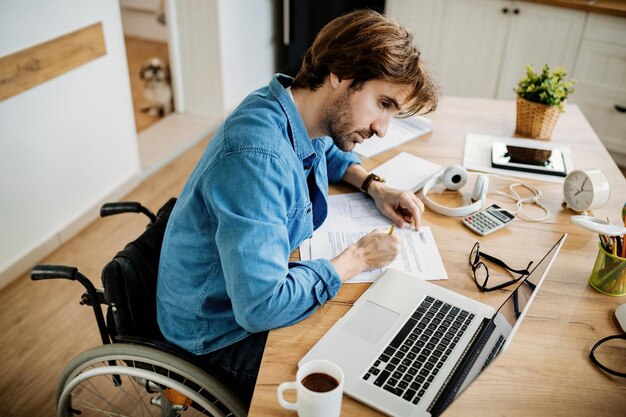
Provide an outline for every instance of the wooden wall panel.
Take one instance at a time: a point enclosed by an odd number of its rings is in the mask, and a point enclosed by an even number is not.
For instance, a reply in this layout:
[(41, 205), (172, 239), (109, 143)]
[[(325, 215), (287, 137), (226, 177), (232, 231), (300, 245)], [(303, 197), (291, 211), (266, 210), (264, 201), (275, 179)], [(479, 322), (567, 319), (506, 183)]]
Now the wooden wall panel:
[(102, 24), (100, 22), (76, 31), (0, 58), (0, 102), (67, 72), (90, 61), (106, 54), (106, 50), (103, 33)]

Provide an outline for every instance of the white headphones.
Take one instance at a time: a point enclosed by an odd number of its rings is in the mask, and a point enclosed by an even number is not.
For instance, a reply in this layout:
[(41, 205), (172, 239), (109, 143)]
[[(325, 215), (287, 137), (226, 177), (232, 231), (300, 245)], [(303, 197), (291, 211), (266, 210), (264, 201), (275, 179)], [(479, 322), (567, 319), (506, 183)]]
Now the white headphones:
[(469, 175), (466, 169), (459, 165), (453, 165), (444, 169), (441, 174), (434, 176), (426, 182), (419, 194), (419, 196), (425, 205), (435, 212), (443, 215), (455, 217), (464, 217), (473, 213), (481, 209), (485, 203), (488, 190), (489, 178), (484, 175), (478, 175), (471, 197), (471, 204), (460, 207), (449, 207), (443, 206), (429, 199), (427, 195), (431, 188), (441, 182), (448, 190), (458, 190), (467, 183)]

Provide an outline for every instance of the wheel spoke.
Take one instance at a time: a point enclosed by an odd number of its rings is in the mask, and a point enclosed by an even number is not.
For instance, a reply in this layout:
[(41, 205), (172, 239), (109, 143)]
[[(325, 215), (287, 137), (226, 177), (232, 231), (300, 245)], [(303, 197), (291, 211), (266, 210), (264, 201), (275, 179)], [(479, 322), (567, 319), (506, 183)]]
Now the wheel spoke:
[[(223, 388), (216, 384), (215, 380), (180, 358), (149, 347), (119, 343), (99, 347), (84, 352), (71, 361), (65, 368), (61, 377), (62, 388), (57, 399), (62, 415), (70, 416), (72, 409), (82, 411), (82, 417), (97, 415), (109, 417), (141, 416), (145, 417), (166, 416), (197, 416), (214, 415), (239, 416), (244, 414), (243, 408), (238, 405), (234, 408), (224, 407), (233, 401), (232, 397), (221, 395)], [(192, 405), (175, 404), (182, 402), (175, 399), (173, 403), (163, 393), (168, 388), (193, 401)], [(152, 401), (152, 392), (160, 394), (160, 407)], [(121, 385), (114, 381), (122, 379)]]

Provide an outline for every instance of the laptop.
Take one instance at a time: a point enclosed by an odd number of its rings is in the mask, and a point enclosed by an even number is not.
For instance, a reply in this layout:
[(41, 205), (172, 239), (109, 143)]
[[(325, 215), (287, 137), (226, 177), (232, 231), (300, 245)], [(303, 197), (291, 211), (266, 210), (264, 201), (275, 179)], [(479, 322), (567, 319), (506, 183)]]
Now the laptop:
[(505, 350), (519, 327), (566, 238), (565, 233), (496, 311), (492, 307), (397, 270), (387, 269), (354, 304), (352, 308), (340, 319), (329, 330), (300, 361), (299, 365), (314, 359), (325, 359), (337, 363), (345, 373), (344, 393), (390, 416), (438, 416), (460, 394), (501, 351)]

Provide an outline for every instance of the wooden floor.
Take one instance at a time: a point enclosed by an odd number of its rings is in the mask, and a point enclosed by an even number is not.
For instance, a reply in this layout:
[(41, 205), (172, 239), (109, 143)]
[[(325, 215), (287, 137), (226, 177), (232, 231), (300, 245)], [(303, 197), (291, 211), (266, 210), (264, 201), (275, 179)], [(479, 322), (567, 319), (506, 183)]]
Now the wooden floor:
[(141, 107), (145, 104), (143, 93), (143, 82), (140, 78), (140, 69), (148, 60), (154, 57), (161, 59), (166, 65), (169, 61), (167, 44), (159, 42), (145, 40), (136, 38), (126, 37), (125, 40), (126, 50), (130, 79), (136, 128), (138, 133), (161, 119), (158, 117), (149, 115), (140, 111)]
[[(72, 357), (85, 350), (100, 344), (93, 314), (90, 307), (78, 305), (79, 298), (84, 291), (80, 284), (65, 280), (30, 282), (28, 275), (23, 275), (0, 291), (0, 356), (3, 360), (0, 382), (0, 417), (31, 417), (55, 415), (55, 393), (58, 379), (62, 369)], [(139, 235), (147, 223), (145, 216), (138, 214), (125, 214), (95, 221), (68, 243), (41, 262), (76, 266), (99, 287), (100, 283), (100, 270), (127, 242)], [(172, 196), (177, 196), (207, 143), (205, 139), (167, 166), (148, 179), (128, 195), (126, 200), (139, 201), (155, 211)]]

